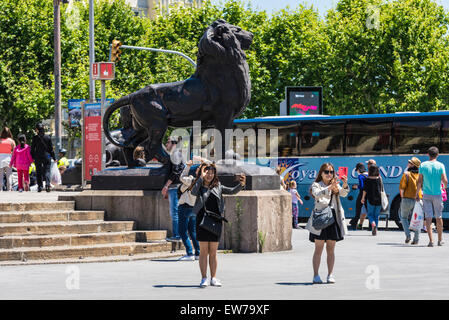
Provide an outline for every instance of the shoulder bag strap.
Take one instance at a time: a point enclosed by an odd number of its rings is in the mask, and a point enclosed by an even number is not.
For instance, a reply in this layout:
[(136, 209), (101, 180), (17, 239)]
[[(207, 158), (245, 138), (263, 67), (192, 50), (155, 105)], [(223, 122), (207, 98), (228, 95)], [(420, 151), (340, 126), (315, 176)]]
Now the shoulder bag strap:
[(46, 150), (46, 152), (50, 153), (49, 148), (47, 144), (47, 142), (46, 144), (42, 137), (38, 134), (39, 135), (37, 135), (44, 146)]
[[(217, 219), (218, 220), (222, 220), (228, 223), (228, 221), (225, 217), (213, 212), (206, 209), (206, 201), (208, 200), (204, 200), (203, 202), (203, 206), (205, 214), (213, 217)], [(211, 190), (207, 191), (210, 193), (213, 191)]]

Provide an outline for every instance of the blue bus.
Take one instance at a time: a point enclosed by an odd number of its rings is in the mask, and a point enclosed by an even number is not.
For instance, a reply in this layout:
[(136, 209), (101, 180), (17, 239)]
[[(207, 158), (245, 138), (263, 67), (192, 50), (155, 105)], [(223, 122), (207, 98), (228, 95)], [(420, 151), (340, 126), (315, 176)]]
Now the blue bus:
[[(296, 180), (298, 191), (305, 204), (299, 207), (299, 216), (303, 222), (310, 216), (314, 203), (309, 193), (309, 189), (315, 178), (322, 163), (331, 162), (336, 167), (348, 167), (348, 182), (351, 191), (346, 198), (342, 198), (346, 218), (353, 218), (355, 214), (355, 203), (359, 192), (357, 188), (358, 181), (355, 167), (358, 162), (364, 163), (369, 159), (374, 159), (379, 167), (390, 203), (389, 208), (385, 214), (389, 220), (393, 220), (401, 228), (399, 209), (400, 205), (399, 182), (410, 158), (414, 156), (423, 161), (428, 160), (427, 151), (430, 146), (437, 146), (440, 151), (439, 161), (449, 168), (449, 111), (440, 111), (436, 112), (411, 112), (388, 114), (379, 114), (332, 116), (321, 115), (264, 117), (251, 119), (235, 119), (233, 129), (267, 129), (278, 129), (278, 158), (269, 159), (268, 164), (261, 164), (274, 168), (280, 165), (282, 169), (281, 175), (285, 181)], [(449, 228), (449, 200), (444, 205), (443, 220), (445, 229)], [(245, 145), (245, 156), (247, 151)]]

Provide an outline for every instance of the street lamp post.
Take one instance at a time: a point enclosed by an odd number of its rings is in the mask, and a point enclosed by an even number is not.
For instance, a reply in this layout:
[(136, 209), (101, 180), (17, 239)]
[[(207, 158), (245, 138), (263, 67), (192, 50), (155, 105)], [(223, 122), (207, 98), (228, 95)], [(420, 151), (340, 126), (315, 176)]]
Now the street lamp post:
[(95, 80), (93, 79), (92, 70), (92, 66), (94, 62), (95, 64), (94, 31), (94, 0), (89, 0), (89, 67), (90, 71), (89, 73), (90, 77), (89, 78), (89, 99), (91, 103), (95, 102)]
[(58, 153), (61, 146), (61, 137), (62, 133), (61, 126), (61, 57), (60, 34), (60, 0), (54, 0), (54, 65), (55, 99), (55, 126), (56, 150)]

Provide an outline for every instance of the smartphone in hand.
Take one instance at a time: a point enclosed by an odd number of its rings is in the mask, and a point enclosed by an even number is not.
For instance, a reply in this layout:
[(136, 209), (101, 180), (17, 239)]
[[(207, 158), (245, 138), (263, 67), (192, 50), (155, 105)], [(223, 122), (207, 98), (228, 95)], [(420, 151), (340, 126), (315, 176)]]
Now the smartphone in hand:
[(342, 177), (345, 176), (347, 177), (348, 175), (348, 167), (338, 167), (338, 178), (341, 180)]

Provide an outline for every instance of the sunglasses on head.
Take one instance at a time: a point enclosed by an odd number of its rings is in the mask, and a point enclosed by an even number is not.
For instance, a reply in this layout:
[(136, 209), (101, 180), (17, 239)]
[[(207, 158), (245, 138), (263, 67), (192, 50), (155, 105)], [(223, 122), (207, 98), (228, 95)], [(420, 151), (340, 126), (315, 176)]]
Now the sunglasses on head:
[(324, 170), (322, 171), (326, 174), (332, 174), (333, 176), (334, 172), (333, 170)]

